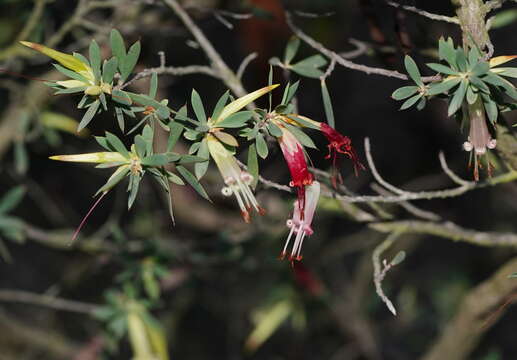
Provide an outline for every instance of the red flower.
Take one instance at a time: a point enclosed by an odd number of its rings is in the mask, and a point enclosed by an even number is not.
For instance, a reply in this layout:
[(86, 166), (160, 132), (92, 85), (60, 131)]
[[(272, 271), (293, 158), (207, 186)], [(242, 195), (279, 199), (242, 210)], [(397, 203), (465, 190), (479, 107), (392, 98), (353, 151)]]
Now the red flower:
[(290, 131), (279, 123), (276, 123), (282, 131), (282, 136), (278, 138), (281, 149), (290, 171), (291, 176), (290, 187), (297, 187), (298, 198), (303, 215), (303, 211), (305, 204), (305, 193), (304, 186), (312, 184), (314, 179), (313, 175), (309, 172), (303, 146)]
[(325, 158), (328, 159), (332, 158), (333, 171), (332, 182), (333, 186), (337, 188), (337, 182), (343, 183), (342, 177), (337, 170), (339, 158), (338, 157), (340, 153), (348, 156), (352, 160), (354, 168), (354, 172), (357, 177), (359, 170), (363, 170), (365, 169), (364, 165), (360, 162), (356, 153), (352, 146), (352, 143), (349, 137), (343, 135), (325, 123), (320, 123), (320, 130), (325, 136), (330, 143), (327, 145), (329, 153)]

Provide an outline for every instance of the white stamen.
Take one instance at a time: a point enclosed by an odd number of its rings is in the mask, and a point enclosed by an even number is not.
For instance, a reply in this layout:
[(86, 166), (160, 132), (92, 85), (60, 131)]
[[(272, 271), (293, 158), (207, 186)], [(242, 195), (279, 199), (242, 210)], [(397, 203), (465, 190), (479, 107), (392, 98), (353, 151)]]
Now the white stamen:
[(226, 177), (224, 180), (225, 184), (229, 186), (234, 185), (236, 183), (236, 179), (233, 177)]
[(233, 192), (231, 188), (229, 187), (223, 187), (221, 190), (222, 195), (227, 197), (231, 196)]
[(478, 147), (480, 148), (475, 148), (475, 153), (479, 155), (485, 154), (486, 152), (486, 147)]
[(242, 181), (247, 185), (250, 185), (253, 181), (253, 176), (247, 172), (242, 171), (241, 176), (240, 176)]

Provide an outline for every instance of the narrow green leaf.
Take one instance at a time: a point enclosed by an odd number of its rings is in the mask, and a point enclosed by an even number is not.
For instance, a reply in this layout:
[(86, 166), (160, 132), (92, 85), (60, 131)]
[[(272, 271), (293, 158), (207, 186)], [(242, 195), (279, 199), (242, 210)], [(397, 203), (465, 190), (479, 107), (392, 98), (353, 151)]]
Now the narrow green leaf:
[(163, 166), (169, 163), (169, 157), (165, 154), (154, 154), (147, 156), (141, 160), (141, 164), (145, 166), (158, 167)]
[(335, 122), (332, 104), (330, 95), (327, 88), (325, 80), (321, 80), (321, 88), (324, 107), (326, 117), (328, 125), (333, 128), (335, 127)]
[(200, 123), (205, 124), (207, 123), (207, 120), (203, 104), (201, 99), (198, 93), (195, 89), (193, 89), (191, 95), (191, 103), (197, 119)]
[(78, 132), (85, 128), (91, 121), (96, 114), (98, 110), (100, 105), (100, 100), (95, 100), (97, 101), (93, 102), (83, 116), (78, 126), (77, 132), (78, 130)]
[(227, 102), (229, 98), (229, 91), (226, 91), (218, 100), (218, 101), (213, 111), (211, 118), (213, 122), (216, 122)]
[(411, 97), (405, 101), (402, 105), (399, 110), (404, 110), (410, 107), (416, 103), (422, 96), (422, 94), (418, 94)]
[(128, 174), (130, 170), (129, 165), (126, 165), (119, 167), (110, 177), (106, 183), (97, 191), (95, 195), (97, 195), (100, 193), (109, 191), (112, 188), (116, 185)]
[(153, 72), (151, 76), (150, 82), (149, 93), (149, 97), (154, 99), (156, 96), (158, 85), (158, 77), (156, 72)]
[(122, 132), (124, 132), (125, 123), (124, 122), (124, 117), (122, 109), (119, 107), (115, 107), (115, 114), (117, 121), (118, 125)]
[(478, 62), (473, 68), (471, 71), (472, 74), (479, 77), (480, 76), (485, 75), (490, 69), (489, 64), (486, 62)]
[(68, 88), (64, 88), (59, 90), (54, 93), (55, 95), (64, 94), (83, 93), (85, 89), (86, 91), (87, 86), (78, 86), (80, 87)]
[(228, 128), (239, 128), (244, 126), (249, 119), (253, 116), (253, 112), (251, 111), (241, 111), (231, 115), (228, 117), (217, 123), (217, 127)]
[(134, 139), (134, 141), (136, 152), (139, 158), (144, 158), (147, 154), (147, 150), (146, 152), (147, 146), (145, 139), (140, 135), (136, 135)]
[(255, 190), (256, 187), (259, 179), (259, 165), (257, 156), (257, 152), (255, 144), (251, 144), (248, 149), (247, 168), (248, 172), (253, 176), (253, 180), (251, 184), (252, 189)]
[(467, 72), (468, 71), (468, 67), (467, 58), (463, 49), (462, 48), (458, 48), (456, 51), (456, 63), (459, 70), (459, 71), (463, 72)]
[(428, 96), (432, 96), (440, 94), (445, 94), (446, 93), (451, 89), (456, 86), (461, 82), (461, 78), (457, 77), (459, 78), (455, 78), (444, 80), (440, 82), (431, 84), (428, 89), (427, 94)]
[(282, 136), (282, 132), (280, 128), (278, 126), (271, 122), (268, 122), (267, 126), (267, 129), (271, 135), (272, 136), (276, 137), (280, 137)]
[(501, 76), (504, 76), (513, 78), (517, 78), (517, 68), (512, 67), (508, 67), (502, 68), (503, 67), (499, 67), (495, 69), (492, 69), (492, 72), (494, 72)]
[(171, 182), (175, 184), (180, 185), (180, 186), (185, 185), (184, 181), (177, 175), (169, 171), (167, 171), (167, 179)]
[(454, 94), (449, 104), (448, 111), (448, 116), (452, 116), (461, 106), (465, 97), (467, 89), (468, 84), (468, 80), (464, 79), (463, 79), (460, 84), (458, 88)]
[(324, 73), (323, 71), (317, 68), (310, 66), (306, 65), (294, 64), (295, 65), (291, 65), (290, 69), (296, 73), (302, 76), (304, 76), (310, 78), (319, 79)]
[(58, 71), (67, 76), (75, 80), (77, 80), (87, 84), (89, 83), (89, 80), (87, 79), (83, 76), (78, 73), (68, 69), (58, 64), (53, 64), (53, 65)]
[(491, 123), (494, 124), (497, 122), (498, 114), (498, 108), (496, 103), (487, 95), (482, 95), (483, 103), (488, 117)]
[(128, 106), (132, 104), (132, 102), (131, 98), (127, 92), (120, 90), (114, 90), (116, 89), (112, 90), (112, 100), (120, 104)]
[(180, 165), (176, 167), (176, 169), (183, 177), (187, 182), (189, 184), (193, 187), (194, 190), (204, 198), (209, 201), (211, 201), (208, 195), (205, 190), (202, 186), (198, 181), (195, 176), (184, 167)]
[(124, 41), (120, 33), (115, 29), (112, 29), (110, 35), (110, 43), (112, 51), (112, 53), (118, 60), (119, 64), (125, 58), (126, 54), (126, 50), (125, 46)]
[(307, 135), (301, 130), (295, 126), (285, 123), (284, 124), (284, 125), (297, 139), (303, 146), (308, 147), (313, 149), (317, 149), (317, 148), (311, 138)]
[(421, 79), (421, 75), (415, 62), (409, 55), (406, 55), (404, 61), (405, 67), (409, 75), (414, 82), (419, 86), (423, 86), (423, 83)]
[(425, 107), (426, 103), (426, 98), (422, 96), (418, 103), (416, 107), (419, 112), (421, 110)]
[(100, 49), (96, 41), (92, 40), (89, 47), (89, 60), (96, 80), (97, 82), (100, 78), (101, 70), (101, 58)]
[(458, 72), (454, 70), (447, 66), (437, 63), (427, 63), (426, 65), (433, 70), (437, 72), (442, 74), (453, 75), (458, 75)]
[(284, 64), (290, 64), (292, 60), (295, 56), (299, 48), (300, 43), (300, 39), (296, 36), (292, 36), (288, 42), (288, 43), (285, 49), (284, 58)]
[(451, 37), (450, 39), (449, 37), (447, 41), (442, 37), (439, 41), (439, 56), (440, 60), (444, 60), (448, 62), (451, 67), (455, 70), (457, 70), (456, 61), (456, 52), (453, 45)]
[[(200, 162), (196, 162), (194, 166), (194, 172), (198, 180), (202, 178), (206, 173), (206, 172), (208, 168), (209, 162), (208, 160), (206, 161)], [(206, 136), (200, 143), (200, 144), (199, 148), (197, 152), (197, 156), (208, 159), (209, 157), (209, 153)]]
[(177, 122), (173, 121), (172, 121), (170, 122), (169, 123), (169, 135), (167, 145), (167, 152), (168, 152), (172, 151), (174, 147), (181, 135), (184, 129), (183, 125)]
[(491, 29), (495, 29), (507, 26), (517, 21), (517, 9), (513, 8), (514, 9), (510, 9), (504, 10), (498, 13), (491, 18)]
[(4, 214), (10, 211), (16, 207), (21, 201), (26, 192), (26, 187), (19, 185), (9, 190), (0, 200), (0, 214)]
[(287, 104), (292, 100), (296, 93), (299, 86), (300, 81), (296, 81), (295, 83), (289, 86), (289, 90), (285, 99), (284, 103)]
[(257, 153), (261, 158), (266, 159), (268, 155), (268, 147), (266, 142), (262, 134), (260, 133), (258, 133), (256, 137), (256, 147)]
[(103, 82), (108, 83), (106, 84), (111, 84), (112, 82), (118, 66), (118, 61), (116, 57), (112, 57), (111, 59), (107, 60), (105, 60), (103, 64), (102, 77)]
[(128, 52), (121, 64), (119, 59), (119, 66), (121, 79), (120, 81), (124, 82), (132, 72), (135, 66), (138, 61), (140, 55), (141, 47), (139, 40), (130, 47)]
[(139, 175), (130, 174), (130, 179), (130, 194), (129, 194), (127, 206), (128, 206), (128, 210), (130, 210), (136, 198), (138, 191), (141, 178)]
[(125, 158), (128, 159), (130, 158), (130, 155), (126, 147), (118, 137), (113, 134), (109, 132), (106, 132), (106, 139), (109, 144), (119, 153)]
[(484, 82), (484, 81), (479, 78), (475, 76), (470, 76), (469, 78), (469, 82), (473, 84), (477, 89), (485, 93), (490, 93), (490, 89), (488, 87)]
[(404, 86), (402, 87), (397, 89), (392, 93), (391, 97), (396, 100), (402, 100), (407, 98), (413, 95), (418, 91), (419, 87), (415, 86)]

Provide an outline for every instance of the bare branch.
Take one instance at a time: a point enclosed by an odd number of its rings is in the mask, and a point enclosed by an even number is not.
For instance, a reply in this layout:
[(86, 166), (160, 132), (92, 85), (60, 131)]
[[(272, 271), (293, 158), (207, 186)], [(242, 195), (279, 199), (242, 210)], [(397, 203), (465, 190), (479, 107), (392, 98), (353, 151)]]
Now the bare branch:
[(508, 247), (517, 248), (517, 235), (512, 233), (480, 232), (464, 228), (451, 222), (445, 222), (441, 223), (412, 220), (400, 220), (402, 221), (383, 222), (370, 224), (369, 226), (377, 231), (389, 233), (395, 232), (404, 233), (428, 234), (450, 239), (454, 241), (460, 241), (480, 246), (491, 247)]
[(163, 2), (171, 8), (176, 14), (195, 39), (210, 61), (212, 69), (216, 72), (218, 76), (234, 94), (240, 97), (244, 96), (246, 92), (242, 84), (233, 71), (229, 68), (220, 55), (198, 26), (194, 22), (184, 8), (179, 4), (177, 0), (163, 0)]
[(450, 23), (459, 24), (459, 21), (457, 17), (452, 17), (431, 13), (417, 8), (413, 6), (402, 5), (396, 2), (387, 0), (386, 3), (390, 6), (402, 9), (409, 12), (415, 13), (424, 17), (434, 20), (438, 21), (442, 21)]
[(100, 305), (89, 304), (81, 302), (63, 299), (48, 295), (37, 294), (18, 290), (0, 289), (0, 301), (12, 302), (29, 304), (42, 306), (58, 310), (80, 313), (91, 315)]
[(389, 235), (384, 241), (375, 248), (372, 255), (372, 259), (374, 270), (373, 278), (376, 290), (376, 292), (392, 313), (396, 316), (397, 312), (393, 304), (385, 294), (382, 288), (382, 282), (385, 277), (387, 273), (394, 265), (393, 263), (389, 263), (384, 259), (382, 262), (382, 268), (380, 258), (383, 252), (390, 248), (391, 246), (400, 235), (399, 233), (395, 232)]

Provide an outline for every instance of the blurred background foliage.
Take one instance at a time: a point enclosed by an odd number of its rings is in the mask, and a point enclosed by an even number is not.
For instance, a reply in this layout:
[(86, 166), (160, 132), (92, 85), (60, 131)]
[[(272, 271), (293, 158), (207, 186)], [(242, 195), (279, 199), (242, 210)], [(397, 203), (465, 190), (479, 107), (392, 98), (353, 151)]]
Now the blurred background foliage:
[[(285, 224), (294, 197), (259, 185), (257, 195), (269, 214), (246, 226), (230, 201), (220, 195), (220, 176), (211, 168), (204, 182), (215, 203), (205, 201), (189, 188), (172, 186), (176, 221), (173, 228), (156, 184), (144, 181), (132, 213), (126, 213), (123, 189), (108, 196), (92, 216), (77, 243), (69, 244), (73, 230), (91, 203), (91, 196), (105, 180), (105, 173), (83, 166), (51, 162), (48, 155), (99, 151), (90, 136), (119, 131), (111, 114), (103, 114), (90, 126), (90, 133), (74, 133), (80, 115), (71, 96), (55, 96), (38, 81), (3, 73), (0, 79), (0, 187), (5, 211), (0, 211), (0, 288), (21, 290), (54, 298), (73, 299), (78, 307), (65, 308), (51, 300), (30, 304), (0, 289), (0, 326), (0, 359), (127, 359), (133, 357), (128, 339), (114, 320), (131, 300), (139, 303), (138, 316), (162, 323), (171, 359), (422, 359), (461, 307), (465, 296), (514, 255), (516, 249), (479, 247), (424, 234), (404, 234), (384, 256), (389, 260), (404, 249), (407, 259), (390, 272), (382, 285), (399, 312), (394, 318), (376, 294), (372, 279), (371, 251), (386, 237), (350, 215), (339, 202), (328, 198), (321, 202), (314, 224), (315, 234), (306, 241), (303, 262), (293, 268), (277, 258), (287, 232)], [(284, 20), (283, 8), (299, 13), (298, 26), (336, 52), (354, 50), (348, 39), (359, 39), (367, 49), (355, 62), (403, 71), (402, 60), (407, 52), (419, 63), (435, 61), (437, 38), (446, 34), (459, 42), (462, 36), (457, 25), (433, 21), (408, 12), (401, 13), (381, 0), (334, 1), (254, 0), (186, 0), (181, 2), (230, 67), (236, 70), (245, 56), (254, 51), (259, 56), (250, 64), (242, 79), (246, 90), (266, 85), (270, 57), (280, 57), (292, 33)], [(93, 37), (105, 50), (110, 30), (117, 27), (129, 43), (141, 39), (142, 55), (136, 71), (160, 65), (159, 51), (164, 52), (167, 65), (182, 66), (207, 63), (205, 56), (171, 10), (156, 0), (82, 1), (2, 0), (0, 4), (0, 67), (28, 77), (56, 79), (47, 59), (16, 45), (20, 33), (38, 10), (41, 15), (22, 40), (47, 43), (63, 51), (84, 51)], [(336, 128), (350, 137), (363, 160), (363, 139), (369, 136), (376, 165), (384, 178), (410, 191), (451, 187), (450, 180), (443, 174), (436, 154), (443, 150), (453, 171), (470, 180), (466, 153), (460, 150), (465, 136), (454, 121), (446, 117), (446, 104), (435, 100), (423, 111), (400, 111), (390, 95), (403, 81), (337, 68), (326, 81), (333, 99)], [(515, 232), (517, 186), (509, 183), (465, 193), (460, 197), (416, 203), (447, 220), (478, 231)], [(505, 315), (488, 330), (465, 358), (484, 360), (516, 359), (516, 308), (507, 305)], [(178, 108), (188, 100), (193, 87), (197, 89), (210, 109), (226, 89), (219, 79), (198, 75), (160, 77), (160, 97), (169, 99), (171, 107)], [(517, 30), (517, 14), (510, 4), (499, 10), (491, 35), (496, 55), (516, 53), (514, 35)], [(298, 93), (299, 113), (324, 122), (319, 81), (303, 77)], [(263, 177), (286, 185), (289, 175), (278, 150), (261, 167)], [(345, 163), (343, 174), (346, 186), (357, 193), (373, 193), (371, 172), (363, 172), (356, 178), (350, 165)], [(455, 12), (448, 0), (404, 2), (434, 13), (452, 16)], [(412, 215), (395, 205), (381, 205), (387, 219), (412, 219)], [(325, 145), (319, 142), (320, 153), (312, 153), (314, 167), (327, 169)], [(225, 15), (224, 11), (254, 14), (241, 20)], [(148, 79), (133, 83), (135, 91), (147, 91)], [(78, 15), (77, 7), (108, 3)], [(299, 59), (315, 53), (302, 43)], [(285, 73), (277, 69), (274, 80), (285, 83)], [(400, 25), (411, 38), (400, 41)], [(504, 116), (509, 125), (516, 117)]]

